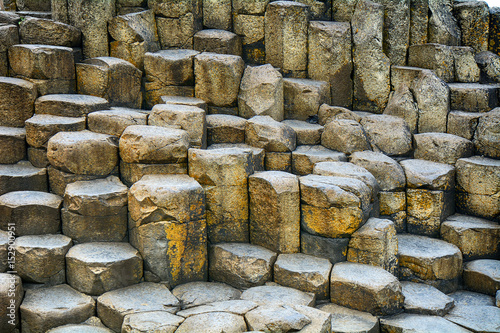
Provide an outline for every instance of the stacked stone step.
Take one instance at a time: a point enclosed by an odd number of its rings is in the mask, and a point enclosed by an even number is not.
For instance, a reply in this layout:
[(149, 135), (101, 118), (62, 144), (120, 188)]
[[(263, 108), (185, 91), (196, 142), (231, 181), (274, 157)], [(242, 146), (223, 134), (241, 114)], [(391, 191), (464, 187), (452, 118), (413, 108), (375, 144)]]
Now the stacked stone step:
[(193, 281), (203, 281), (207, 279), (207, 219), (204, 188), (194, 179), (186, 175), (146, 175), (129, 189), (129, 231), (130, 243), (139, 250), (144, 259), (144, 277), (146, 281), (158, 282), (163, 281), (173, 287), (180, 284)]
[(189, 146), (189, 136), (188, 132), (181, 129), (147, 125), (134, 125), (126, 127), (121, 136), (119, 142), (120, 155), (121, 159), (120, 164), (120, 175), (123, 182), (129, 186), (141, 179), (144, 175), (157, 174), (187, 174), (187, 154)]
[(256, 64), (265, 64), (265, 46), (264, 42), (265, 38), (265, 17), (266, 7), (269, 2), (268, 0), (258, 1), (233, 0), (232, 3), (232, 23), (233, 31), (241, 38), (242, 48), (242, 56), (245, 63)]
[(144, 56), (146, 52), (157, 52), (160, 48), (159, 39), (157, 31), (155, 16), (153, 10), (145, 10), (139, 12), (116, 16), (109, 22), (108, 29), (109, 33), (114, 40), (109, 43), (110, 47), (110, 56), (122, 59), (128, 61), (142, 71), (144, 68)]
[(148, 5), (154, 12), (156, 16), (157, 25), (161, 48), (163, 49), (178, 48), (193, 49), (193, 37), (196, 32), (202, 29), (202, 24), (203, 11), (202, 7), (203, 3), (199, 0), (182, 0), (174, 4), (160, 0), (149, 1)]
[(151, 109), (154, 105), (163, 103), (160, 97), (166, 95), (190, 97), (194, 97), (194, 57), (200, 53), (196, 51), (185, 49), (178, 49), (176, 50), (163, 50), (153, 53), (149, 52), (145, 54), (144, 58), (145, 84), (144, 82), (145, 92), (145, 105)]

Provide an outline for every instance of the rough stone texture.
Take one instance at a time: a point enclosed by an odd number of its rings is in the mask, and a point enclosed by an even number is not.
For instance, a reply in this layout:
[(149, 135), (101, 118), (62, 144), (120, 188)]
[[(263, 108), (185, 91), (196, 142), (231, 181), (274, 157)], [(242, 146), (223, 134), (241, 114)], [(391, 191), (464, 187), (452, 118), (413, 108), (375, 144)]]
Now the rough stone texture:
[(340, 177), (325, 176), (317, 175), (308, 175), (300, 178), (301, 198), (301, 225), (304, 231), (321, 236), (335, 238), (350, 236), (354, 232), (367, 220), (367, 211), (370, 201), (370, 190), (368, 186), (360, 180)]
[(8, 127), (0, 126), (0, 164), (13, 164), (18, 162), (23, 159), (26, 155), (26, 130), (21, 128)]
[(382, 45), (383, 35), (384, 13), (384, 6), (366, 0), (362, 0), (357, 3), (351, 22), (353, 35), (354, 89), (353, 108), (357, 110), (382, 113), (386, 106), (390, 91), (390, 59), (384, 54)]
[(296, 134), (296, 138), (297, 146), (302, 145), (319, 145), (321, 141), (321, 135), (323, 131), (323, 126), (305, 121), (295, 120), (284, 120), (283, 123), (288, 126), (289, 126), (294, 130)]
[(270, 171), (281, 171), (289, 173), (293, 172), (292, 171), (292, 157), (291, 153), (287, 152), (267, 152), (265, 158), (265, 170)]
[(449, 191), (453, 189), (455, 184), (454, 177), (455, 173), (455, 169), (453, 166), (442, 163), (416, 159), (408, 159), (400, 162), (400, 164), (404, 170), (406, 175), (407, 184), (407, 188), (418, 189), (440, 190)]
[(401, 285), (397, 279), (391, 274), (381, 268), (368, 265), (353, 263), (338, 263), (332, 268), (330, 291), (332, 302), (340, 305), (349, 307), (357, 310), (369, 312), (375, 315), (389, 315), (399, 312), (403, 305), (404, 299), (401, 290)]
[(258, 115), (266, 115), (271, 117), (278, 122), (284, 119), (284, 102), (283, 81), (282, 76), (277, 69), (268, 64), (267, 65), (257, 66), (254, 67), (250, 66), (246, 67), (241, 81), (240, 90), (238, 98), (238, 110), (240, 116), (248, 119)]
[(322, 81), (318, 81), (306, 79), (299, 79), (287, 78), (283, 80), (283, 89), (285, 118), (287, 119), (306, 120), (317, 115), (320, 106), (324, 104), (330, 104), (330, 90), (329, 83)]
[(207, 279), (207, 222), (205, 218), (205, 202), (202, 187), (193, 179), (185, 175), (146, 175), (138, 182), (133, 185), (129, 192), (129, 219), (130, 243), (140, 251), (145, 261), (144, 269), (152, 277), (147, 280), (162, 281), (168, 281), (171, 286), (194, 281)]
[(484, 83), (495, 82), (500, 82), (500, 56), (488, 51), (484, 51), (486, 52), (481, 52), (475, 55), (475, 60), (479, 67), (481, 71), (480, 76), (480, 82)]
[(418, 124), (417, 128), (419, 133), (430, 132), (446, 132), (447, 115), (449, 111), (450, 93), (448, 86), (432, 72), (430, 71), (423, 70), (413, 82), (410, 88), (413, 94), (419, 110), (418, 117)]
[(40, 44), (61, 46), (74, 47), (78, 47), (81, 43), (81, 33), (79, 29), (67, 24), (51, 20), (32, 17), (29, 16), (20, 22), (19, 29), (21, 44)]
[(142, 72), (129, 62), (115, 57), (98, 57), (96, 58), (88, 59), (76, 65), (77, 85), (79, 94), (86, 94), (104, 98), (109, 101), (111, 106), (119, 106), (135, 108), (140, 108), (142, 103), (141, 80)]
[(403, 294), (405, 298), (404, 305), (405, 312), (419, 314), (438, 316), (445, 316), (454, 306), (454, 299), (446, 295), (437, 289), (426, 284), (404, 281), (401, 282)]
[[(246, 63), (255, 64), (265, 64), (265, 48), (264, 44), (265, 32), (265, 17), (260, 15), (248, 15), (241, 13), (235, 13), (237, 5), (233, 2), (233, 31), (240, 36), (242, 41), (242, 57)], [(270, 0), (265, 0), (261, 1), (265, 6)], [(253, 4), (251, 1), (250, 3), (251, 7)], [(245, 2), (244, 0), (239, 2)]]
[(251, 157), (250, 163), (255, 172), (260, 171), (264, 171), (265, 152), (263, 149), (254, 147), (244, 144), (229, 144), (214, 144), (208, 147), (209, 150), (225, 148), (236, 148), (242, 151), (249, 153)]
[[(75, 64), (72, 49), (68, 47), (32, 44), (19, 44), (9, 48), (9, 64), (11, 69), (9, 74), (12, 76), (18, 76), (32, 81), (35, 85), (40, 95), (63, 93), (73, 93), (75, 90)], [(38, 83), (41, 84), (47, 80), (54, 83), (45, 88), (41, 88)]]
[(130, 187), (136, 182), (140, 180), (143, 176), (148, 175), (161, 174), (159, 175), (174, 174), (188, 174), (187, 163), (177, 163), (155, 164), (133, 163), (128, 163), (121, 161), (120, 164), (120, 177), (124, 184)]
[(421, 333), (435, 331), (446, 333), (450, 333), (454, 332), (461, 333), (468, 333), (470, 331), (443, 318), (436, 316), (432, 316), (412, 314), (403, 313), (401, 314), (386, 318), (381, 319), (380, 322), (381, 329), (388, 332), (417, 332)]
[[(404, 119), (388, 115), (371, 115), (373, 116), (364, 117), (361, 121), (361, 123), (369, 141), (373, 151), (381, 152), (387, 155), (403, 155), (412, 150), (412, 138), (410, 130)], [(392, 130), (387, 131), (388, 127)]]
[(311, 255), (324, 258), (329, 259), (332, 264), (339, 262), (346, 261), (347, 250), (348, 248), (349, 238), (330, 238), (313, 235), (305, 232), (301, 232), (301, 252), (305, 254)]
[(494, 301), (493, 297), (485, 294), (470, 291), (460, 290), (447, 295), (453, 298), (455, 302), (455, 306), (494, 306)]
[(500, 324), (500, 308), (493, 306), (455, 306), (445, 318), (445, 319), (474, 332), (493, 332), (497, 331)]
[(453, 1), (449, 0), (429, 0), (428, 5), (429, 12), (428, 33), (428, 42), (456, 46), (461, 44), (461, 31), (452, 12), (453, 8)]
[(329, 278), (332, 265), (328, 259), (317, 258), (306, 254), (296, 253), (298, 254), (280, 254), (277, 259), (274, 265), (274, 281), (280, 285), (297, 289), (306, 292), (314, 293), (317, 299), (325, 299), (329, 298)]
[(233, 10), (235, 13), (244, 14), (264, 14), (266, 9), (267, 4), (271, 1), (267, 0), (234, 0), (233, 3)]
[(423, 133), (414, 135), (415, 148), (414, 153), (414, 158), (418, 159), (427, 160), (454, 165), (458, 159), (472, 156), (474, 149), (472, 142), (468, 140), (451, 134), (443, 133)]
[(323, 311), (331, 314), (331, 328), (332, 332), (337, 332), (341, 333), (345, 332), (374, 333), (379, 332), (379, 319), (367, 312), (363, 312), (351, 309), (331, 303), (327, 303), (318, 306), (319, 309)]
[(411, 87), (412, 82), (417, 79), (420, 74), (426, 70), (421, 68), (416, 67), (402, 66), (391, 66), (391, 90), (397, 90), (399, 86), (404, 85)]
[(190, 86), (194, 85), (194, 57), (200, 53), (193, 50), (163, 50), (152, 53), (149, 52), (144, 55), (144, 70), (146, 78), (145, 85), (145, 102), (148, 107), (152, 107), (156, 104), (162, 104), (161, 97), (168, 94), (168, 90), (173, 86)]
[(16, 238), (14, 245), (16, 261), (16, 268), (19, 275), (24, 281), (34, 283), (39, 283), (47, 285), (55, 285), (65, 283), (65, 264), (64, 257), (72, 245), (71, 238), (61, 235), (30, 235)]
[(488, 85), (476, 83), (453, 83), (449, 84), (450, 92), (451, 109), (473, 112), (487, 112), (494, 108), (498, 104), (497, 91), (500, 85)]
[[(171, 1), (159, 4), (165, 8), (159, 11), (157, 7), (152, 7), (151, 3), (148, 7), (155, 10), (155, 14), (160, 14), (165, 15), (168, 17), (156, 16), (157, 26), (160, 42), (162, 49), (169, 49), (174, 48), (189, 49), (193, 49), (193, 37), (196, 32), (202, 29), (202, 1), (198, 0), (191, 0), (187, 1), (182, 1), (178, 4)], [(184, 8), (179, 11), (174, 8), (184, 6)], [(174, 9), (172, 11), (165, 6), (170, 6)], [(161, 0), (155, 1), (160, 2)]]
[[(186, 318), (196, 315), (205, 313), (222, 312), (228, 312), (239, 315), (244, 315), (249, 311), (257, 307), (259, 305), (251, 301), (243, 300), (239, 299), (240, 292), (238, 290), (238, 299), (223, 301), (219, 301), (211, 303), (182, 310), (177, 313), (177, 315)], [(212, 284), (216, 286), (220, 284), (215, 282), (208, 283), (200, 284), (201, 285), (208, 285)], [(215, 290), (219, 289), (219, 287), (211, 287)]]
[(331, 106), (323, 103), (320, 107), (318, 111), (319, 124), (324, 126), (328, 123), (333, 120), (341, 120), (339, 119), (352, 120), (358, 122), (361, 120), (361, 117), (356, 113), (344, 107), (338, 106)]
[(247, 326), (244, 317), (235, 314), (224, 312), (215, 312), (213, 313), (201, 314), (189, 317), (182, 323), (176, 331), (176, 333), (186, 333), (193, 332), (203, 327), (207, 333), (228, 332), (246, 332)]
[(21, 278), (17, 275), (0, 273), (0, 295), (2, 312), (1, 310), (0, 324), (2, 328), (6, 333), (15, 332), (19, 322), (19, 307), (22, 301), (24, 294)]
[(308, 145), (303, 145), (297, 147), (292, 153), (292, 170), (294, 174), (301, 175), (305, 175), (312, 174), (315, 164), (321, 162), (335, 161), (342, 162), (346, 162), (348, 157), (343, 153), (331, 150), (320, 145), (316, 145), (312, 146)]
[(407, 213), (408, 217), (407, 224), (407, 228), (409, 233), (423, 235), (431, 237), (438, 237), (439, 235), (441, 222), (455, 212), (453, 192), (422, 189), (412, 189), (408, 188), (406, 192), (407, 206)]
[(133, 284), (139, 283), (142, 277), (143, 269), (143, 263), (139, 252), (128, 243), (116, 243), (101, 242), (97, 243), (89, 243), (76, 245), (70, 249), (66, 255), (67, 275), (68, 284), (77, 290), (89, 295), (100, 295), (108, 291), (126, 287)]
[(361, 125), (357, 121), (346, 119), (340, 119), (336, 120), (332, 120), (325, 125), (323, 133), (321, 137), (321, 144), (325, 147), (334, 150), (342, 152), (346, 154), (351, 154), (357, 151), (362, 151), (371, 149), (368, 139)]
[(402, 191), (382, 191), (378, 193), (379, 207), (379, 214), (381, 218), (386, 218), (391, 220), (394, 222), (397, 233), (407, 232), (407, 201), (406, 192)]
[(362, 227), (352, 234), (346, 259), (350, 262), (372, 265), (381, 267), (392, 274), (396, 275), (398, 266), (398, 258), (397, 260), (398, 249), (395, 224), (392, 221), (383, 219), (374, 218), (370, 218)]
[(265, 42), (266, 62), (275, 67), (281, 68), (285, 77), (301, 77), (305, 78), (307, 67), (307, 34), (309, 22), (309, 8), (305, 5), (297, 2), (281, 1), (273, 1), (266, 7), (265, 18)]
[[(194, 49), (200, 52), (210, 52), (220, 54), (229, 54), (238, 56), (242, 56), (242, 47), (241, 38), (234, 33), (229, 31), (216, 29), (207, 29), (197, 32), (194, 36)], [(206, 1), (214, 1), (212, 0), (203, 0)], [(221, 5), (221, 2), (216, 5)]]
[(151, 112), (148, 116), (148, 125), (183, 129), (188, 133), (190, 142), (190, 147), (197, 148), (206, 149), (207, 143), (207, 128), (205, 116), (205, 110), (195, 106), (164, 104), (160, 104), (154, 106)]
[(454, 79), (454, 55), (450, 46), (432, 43), (428, 44), (418, 45), (414, 45), (409, 48), (408, 66), (410, 66), (429, 69), (434, 71), (435, 74), (441, 79), (446, 82), (452, 82)]
[(155, 52), (149, 52), (144, 55), (144, 69), (148, 82), (155, 82), (167, 86), (173, 86), (192, 85), (194, 82), (194, 58), (199, 52), (192, 50), (163, 50)]
[(419, 111), (418, 107), (412, 93), (406, 84), (402, 84), (397, 86), (396, 90), (392, 92), (389, 97), (388, 103), (384, 111), (385, 115), (395, 116), (403, 119), (407, 124), (412, 134), (416, 132), (418, 127), (418, 123)]
[(189, 145), (189, 135), (186, 131), (179, 129), (156, 126), (134, 125), (126, 128), (122, 134), (119, 141), (120, 155), (121, 159), (127, 163), (150, 163), (154, 164), (173, 163), (181, 163), (187, 161), (187, 152)]
[(462, 47), (452, 47), (452, 51), (454, 59), (454, 73), (455, 81), (460, 82), (478, 82), (480, 78), (480, 70), (474, 58), (475, 51), (470, 47), (464, 46)]
[(184, 320), (183, 318), (163, 311), (150, 311), (148, 312), (142, 312), (129, 314), (124, 317), (122, 328), (122, 332), (127, 333), (138, 332), (142, 333), (154, 331), (160, 331), (166, 333), (174, 333), (177, 328)]
[(269, 331), (270, 326), (275, 331), (284, 332), (293, 331), (297, 331), (301, 332), (304, 327), (312, 322), (307, 316), (297, 311), (290, 307), (274, 306), (260, 306), (257, 308), (252, 310), (245, 315), (245, 318), (248, 324), (249, 329), (253, 331)]
[(498, 196), (500, 180), (500, 164), (498, 160), (477, 156), (461, 159), (456, 162), (457, 174), (456, 201), (458, 211), (463, 213), (491, 219), (497, 219), (500, 214), (499, 202), (500, 198)]
[(480, 154), (497, 159), (500, 158), (500, 149), (498, 145), (500, 139), (500, 135), (498, 132), (498, 126), (500, 123), (500, 108), (495, 108), (495, 109), (479, 118), (478, 125), (474, 137), (473, 141), (477, 151)]
[(185, 105), (196, 106), (203, 109), (203, 110), (207, 111), (207, 105), (204, 100), (197, 98), (192, 97), (174, 96), (161, 96), (161, 100), (164, 104)]
[(203, 0), (203, 25), (208, 28), (213, 29), (231, 30), (232, 26), (232, 21), (231, 17), (232, 11), (232, 4), (231, 0), (224, 0), (220, 1), (214, 0)]
[(276, 284), (268, 284), (270, 285), (252, 287), (244, 291), (241, 297), (242, 299), (254, 302), (262, 306), (279, 306), (294, 305), (314, 306), (316, 298), (314, 294), (300, 291), (292, 288), (280, 286)]
[(179, 299), (181, 303), (181, 307), (183, 310), (188, 309), (193, 309), (195, 312), (199, 306), (206, 305), (208, 306), (216, 302), (221, 302), (233, 300), (239, 300), (241, 295), (241, 291), (223, 283), (207, 282), (192, 282), (177, 286), (172, 291), (173, 295)]
[(348, 108), (352, 106), (352, 94), (353, 84), (351, 76), (353, 65), (350, 51), (352, 47), (351, 26), (345, 22), (312, 21), (309, 25), (308, 36), (309, 57), (308, 60), (308, 74), (311, 79), (330, 82), (330, 89), (331, 104)]
[(35, 110), (36, 114), (44, 114), (56, 116), (71, 117), (82, 117), (87, 115), (91, 112), (106, 109), (108, 106), (108, 101), (103, 98), (88, 95), (76, 94), (51, 94), (53, 95), (43, 96), (37, 99), (35, 103)]
[(458, 247), (454, 245), (441, 240), (421, 236), (400, 234), (398, 237), (398, 254), (400, 279), (415, 282), (422, 282), (435, 287), (441, 291), (447, 293), (456, 291), (457, 287), (457, 278), (462, 274), (462, 255)]
[(62, 203), (62, 198), (54, 194), (35, 191), (15, 191), (4, 194), (0, 196), (0, 229), (7, 231), (9, 226), (15, 226), (15, 230), (16, 236), (49, 234), (54, 234), (59, 231), (61, 222), (59, 210)]
[(52, 328), (68, 324), (77, 324), (86, 320), (95, 313), (95, 302), (92, 297), (81, 293), (66, 285), (61, 285), (52, 287), (27, 290), (25, 297), (20, 307), (21, 317), (21, 324), (25, 332), (42, 333)]
[(489, 19), (490, 15), (489, 11), (488, 4), (484, 2), (475, 2), (467, 1), (469, 2), (456, 3), (453, 8), (454, 14), (457, 19), (461, 32), (461, 41), (463, 45), (472, 47), (476, 53), (484, 51), (488, 51)]
[[(10, 20), (0, 20), (5, 22), (0, 22), (1, 26), (0, 27), (0, 52), (6, 54), (9, 48), (14, 45), (19, 44), (20, 40), (19, 37), (18, 22), (7, 22)], [(5, 13), (3, 10), (1, 14)], [(11, 13), (15, 16), (17, 14)], [(20, 20), (19, 16), (18, 17)]]
[(31, 147), (40, 148), (46, 148), (50, 138), (59, 132), (83, 131), (86, 126), (86, 121), (85, 117), (64, 117), (45, 114), (37, 114), (25, 121), (26, 135), (26, 141)]
[[(61, 209), (61, 216), (62, 224), (61, 228), (63, 233), (67, 236), (72, 238), (75, 243), (98, 242), (104, 241), (111, 242), (119, 242), (127, 240), (127, 207), (122, 207), (118, 212), (112, 215), (101, 215), (97, 216), (87, 215), (83, 215), (70, 211), (66, 208)], [(69, 186), (74, 183), (67, 185)]]
[(195, 91), (196, 97), (205, 100), (207, 104), (221, 107), (234, 106), (237, 101), (239, 88), (244, 69), (244, 63), (241, 57), (233, 55), (222, 55), (208, 52), (197, 55), (194, 60), (195, 82)]
[(495, 296), (496, 291), (500, 289), (500, 261), (491, 259), (480, 259), (468, 262), (464, 266), (463, 278), (465, 286), (469, 289), (474, 291), (479, 292), (493, 296)]
[(451, 111), (448, 116), (447, 133), (462, 137), (469, 140), (473, 139), (478, 122), (480, 117), (486, 114), (482, 113), (470, 112), (455, 111)]
[(141, 11), (137, 13), (133, 13), (117, 16), (110, 20), (108, 24), (108, 31), (114, 41), (110, 42), (110, 56), (123, 59), (131, 63), (142, 71), (144, 68), (144, 57), (146, 52), (153, 52), (158, 51), (160, 47), (159, 42), (159, 38), (157, 33), (155, 17), (151, 9), (146, 11)]
[(166, 281), (172, 286), (193, 281), (206, 280), (207, 276), (207, 251), (206, 246), (207, 238), (206, 231), (207, 233), (206, 219), (189, 221), (182, 224), (169, 221), (152, 222), (142, 226), (133, 229), (130, 233), (130, 241), (133, 246), (138, 248), (145, 260), (145, 277), (146, 281)]
[(210, 248), (209, 269), (209, 275), (212, 280), (223, 282), (235, 287), (243, 289), (261, 285), (272, 279), (272, 267), (276, 259), (276, 253), (256, 245), (241, 243), (222, 243), (214, 245)]
[(378, 3), (384, 6), (384, 20), (383, 43), (383, 48), (385, 52), (390, 60), (391, 64), (400, 65), (404, 65), (406, 62), (406, 57), (410, 36), (410, 1), (404, 0), (397, 1), (389, 0), (375, 0), (374, 2)]
[(395, 191), (404, 189), (406, 185), (406, 180), (404, 170), (395, 160), (379, 152), (365, 151), (353, 153), (350, 157), (350, 162), (368, 170), (375, 178), (381, 191)]
[(32, 116), (34, 111), (34, 102), (37, 96), (37, 91), (35, 86), (30, 82), (25, 80), (5, 77), (0, 77), (0, 124), (3, 126), (20, 127), (24, 127), (24, 122)]
[(206, 115), (207, 131), (207, 141), (208, 145), (223, 143), (245, 143), (245, 133), (246, 119), (237, 116), (218, 114)]
[(483, 219), (465, 215), (456, 214), (448, 218), (441, 226), (441, 237), (446, 241), (459, 247), (465, 260), (481, 259), (488, 258), (494, 259), (500, 255), (500, 227), (498, 223)]
[(319, 162), (315, 164), (313, 171), (314, 174), (319, 175), (349, 178), (359, 180), (366, 184), (371, 192), (368, 195), (368, 199), (372, 202), (376, 200), (378, 189), (378, 185), (377, 181), (373, 175), (367, 170), (362, 167), (356, 165), (352, 163), (344, 162)]
[(87, 118), (88, 128), (94, 132), (117, 136), (121, 136), (126, 127), (133, 125), (146, 125), (148, 114), (132, 109), (121, 108), (117, 108), (113, 108), (109, 110), (97, 111), (90, 113)]
[(47, 146), (47, 156), (51, 165), (63, 171), (70, 172), (75, 174), (92, 175), (107, 175), (111, 173), (118, 163), (118, 147), (112, 136), (88, 131), (81, 131), (77, 132), (59, 132), (50, 139)]
[(106, 326), (117, 332), (121, 331), (122, 324), (126, 315), (140, 312), (157, 311), (163, 311), (171, 313), (177, 312), (180, 306), (179, 302), (168, 289), (165, 285), (147, 282), (138, 284), (108, 292), (100, 296), (97, 300), (97, 314)]
[(64, 196), (66, 186), (71, 183), (78, 181), (87, 181), (97, 179), (105, 178), (110, 175), (118, 176), (118, 166), (114, 168), (112, 172), (108, 175), (96, 175), (76, 174), (65, 172), (55, 168), (50, 165), (47, 168), (47, 174), (49, 179), (49, 183), (50, 191), (55, 194), (62, 196)]
[(248, 217), (248, 198), (247, 177), (255, 171), (252, 150), (235, 148), (231, 149), (223, 148), (210, 150), (189, 149), (189, 175), (195, 179), (203, 186), (206, 196), (208, 233), (208, 237), (211, 243), (230, 242), (248, 242), (249, 238)]
[(16, 164), (0, 165), (0, 196), (8, 192), (19, 191), (47, 191), (47, 172), (45, 168), (36, 168), (26, 161), (21, 161)]
[(262, 246), (279, 253), (295, 253), (300, 251), (300, 198), (298, 177), (285, 172), (275, 171), (267, 171), (254, 174), (250, 176), (248, 181), (249, 191), (249, 211), (250, 243)]
[(245, 131), (245, 140), (246, 144), (256, 147), (265, 149), (266, 151), (273, 152), (290, 152), (296, 149), (296, 134), (292, 128), (282, 123), (277, 122), (268, 116), (255, 116), (247, 121)]
[[(90, 2), (82, 0), (67, 0), (67, 13), (69, 24), (82, 30), (82, 37), (83, 53), (86, 58), (103, 57), (108, 56), (108, 27), (107, 22), (115, 16), (115, 1), (107, 0), (92, 1)], [(88, 24), (88, 22), (93, 22), (93, 24)]]

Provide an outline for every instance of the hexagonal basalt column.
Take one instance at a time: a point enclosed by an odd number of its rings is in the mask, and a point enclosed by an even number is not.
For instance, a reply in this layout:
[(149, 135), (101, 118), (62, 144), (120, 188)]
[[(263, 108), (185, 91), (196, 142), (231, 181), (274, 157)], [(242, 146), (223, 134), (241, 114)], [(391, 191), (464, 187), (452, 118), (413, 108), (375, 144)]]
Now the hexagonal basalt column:
[(129, 193), (129, 231), (131, 244), (137, 248), (145, 259), (146, 280), (157, 281), (168, 281), (173, 286), (192, 281), (203, 280), (207, 279), (207, 224), (205, 216), (205, 200), (203, 188), (194, 179), (184, 175), (147, 175), (132, 186)]
[(127, 243), (119, 243), (101, 242), (99, 243), (88, 243), (77, 245), (71, 248), (66, 255), (67, 273), (68, 284), (77, 290), (90, 295), (100, 295), (108, 291), (126, 287), (133, 284), (139, 283), (142, 277), (143, 269), (143, 263), (142, 258), (137, 250)]

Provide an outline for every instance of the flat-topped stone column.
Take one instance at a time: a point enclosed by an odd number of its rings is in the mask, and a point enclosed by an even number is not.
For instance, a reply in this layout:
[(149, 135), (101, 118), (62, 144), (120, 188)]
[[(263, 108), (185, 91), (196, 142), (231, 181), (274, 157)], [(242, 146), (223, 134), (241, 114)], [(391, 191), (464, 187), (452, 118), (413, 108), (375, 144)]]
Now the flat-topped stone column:
[(166, 281), (171, 286), (193, 281), (207, 280), (207, 223), (205, 209), (205, 197), (203, 189), (196, 180), (186, 175), (146, 175), (129, 189), (129, 227), (130, 243), (139, 250), (144, 259), (145, 281)]

